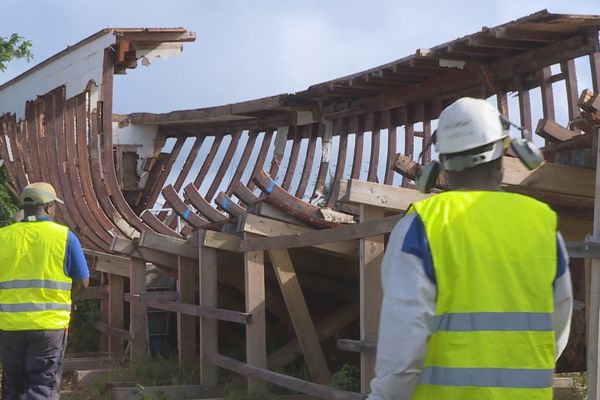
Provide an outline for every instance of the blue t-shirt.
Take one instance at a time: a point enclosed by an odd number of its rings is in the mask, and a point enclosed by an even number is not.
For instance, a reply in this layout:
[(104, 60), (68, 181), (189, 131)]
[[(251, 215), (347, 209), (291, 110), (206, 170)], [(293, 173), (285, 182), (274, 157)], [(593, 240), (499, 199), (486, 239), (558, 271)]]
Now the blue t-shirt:
[[(88, 278), (90, 276), (86, 260), (79, 240), (75, 234), (69, 230), (67, 240), (64, 268), (65, 274), (70, 277), (74, 281), (81, 281)], [(31, 221), (26, 218), (21, 221), (22, 222), (52, 221), (48, 216), (41, 216), (36, 217), (35, 221)]]

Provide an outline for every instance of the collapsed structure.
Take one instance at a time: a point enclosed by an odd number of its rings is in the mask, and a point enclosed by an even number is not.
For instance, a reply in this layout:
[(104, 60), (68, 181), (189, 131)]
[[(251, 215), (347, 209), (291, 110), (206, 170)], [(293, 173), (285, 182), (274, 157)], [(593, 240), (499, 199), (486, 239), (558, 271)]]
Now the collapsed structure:
[[(600, 17), (551, 14), (544, 11), (458, 39), (369, 70), (309, 87), (301, 92), (215, 107), (155, 114), (145, 113), (118, 115), (113, 112), (113, 77), (152, 59), (181, 52), (183, 42), (194, 41), (195, 35), (183, 29), (104, 29), (0, 86), (0, 153), (18, 191), (32, 181), (50, 181), (66, 204), (57, 208), (57, 219), (78, 233), (101, 285), (87, 293), (102, 300), (102, 349), (122, 353), (125, 340), (134, 360), (148, 355), (147, 307), (177, 312), (179, 363), (184, 367), (200, 365), (202, 385), (216, 385), (217, 366), (263, 380), (323, 398), (361, 397), (321, 386), (329, 381), (332, 369), (346, 363), (361, 365), (361, 391), (366, 394), (372, 373), (380, 303), (379, 265), (385, 246), (385, 236), (411, 202), (426, 196), (411, 189), (419, 151), (430, 137), (441, 109), (461, 96), (493, 98), (503, 114), (522, 125), (528, 138), (544, 142), (545, 165), (530, 173), (515, 158), (505, 157), (504, 188), (543, 199), (559, 212), (559, 228), (567, 241), (580, 242), (600, 229), (595, 221), (597, 129), (600, 119), (600, 50), (598, 40)], [(600, 277), (600, 270), (573, 258), (572, 265), (576, 301), (575, 320), (570, 346), (558, 366), (563, 370), (585, 370), (586, 320), (589, 359), (597, 361), (599, 296), (590, 284)], [(145, 284), (147, 263), (152, 263), (178, 280), (177, 291), (149, 292)], [(277, 373), (299, 357), (303, 356), (310, 382)], [(574, 257), (597, 256), (593, 241), (569, 245)], [(224, 355), (244, 341), (245, 363)], [(590, 391), (596, 391), (597, 364), (589, 361)], [(592, 85), (581, 96), (578, 78)], [(125, 328), (124, 304), (130, 307), (129, 327)], [(569, 121), (556, 122), (561, 109), (565, 109)], [(586, 74), (576, 74), (576, 67), (586, 63)], [(427, 149), (424, 162), (432, 157)]]

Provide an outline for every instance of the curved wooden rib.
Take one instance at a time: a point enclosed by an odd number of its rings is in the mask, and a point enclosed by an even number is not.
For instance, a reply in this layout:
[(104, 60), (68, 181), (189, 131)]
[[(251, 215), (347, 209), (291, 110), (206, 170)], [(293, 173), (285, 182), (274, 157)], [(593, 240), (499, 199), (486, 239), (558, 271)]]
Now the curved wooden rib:
[(249, 178), (249, 182), (247, 184), (248, 189), (253, 190), (255, 186), (254, 182), (252, 181), (252, 177), (260, 170), (264, 169), (264, 165), (267, 155), (267, 153), (271, 144), (274, 132), (273, 129), (268, 129), (265, 133), (256, 162), (255, 163), (254, 168)]
[[(347, 147), (348, 135), (340, 135), (340, 139), (337, 160), (336, 169), (332, 184), (331, 191), (326, 204), (326, 207), (331, 208), (335, 205), (337, 199), (337, 195), (339, 191), (339, 183), (343, 177), (343, 175), (345, 168), (347, 152)], [(349, 125), (349, 119), (345, 118), (341, 124), (341, 128), (343, 132), (347, 132)]]
[(156, 163), (153, 168), (160, 171), (154, 175), (151, 170), (150, 174), (156, 176), (156, 179), (147, 182), (146, 186), (142, 195), (142, 205), (147, 208), (152, 208), (155, 204), (177, 158), (186, 140), (186, 137), (178, 137), (171, 152), (167, 155), (167, 162), (163, 165)]
[(237, 204), (223, 192), (220, 192), (215, 199), (215, 202), (228, 213), (233, 217), (237, 217), (245, 213), (246, 209), (242, 207)]
[(214, 137), (215, 138), (211, 146), (209, 153), (205, 159), (193, 183), (195, 187), (200, 187), (204, 178), (205, 178), (212, 163), (215, 157), (222, 142), (224, 135), (219, 135)]
[(372, 115), (371, 147), (370, 151), (369, 166), (367, 180), (371, 182), (379, 182), (378, 179), (377, 172), (379, 159), (380, 145), (380, 114), (375, 111)]
[(325, 228), (337, 226), (338, 224), (326, 221), (322, 218), (318, 207), (305, 202), (295, 197), (286, 191), (281, 187), (272, 179), (268, 175), (265, 171), (260, 171), (253, 179), (257, 185), (268, 195), (264, 200), (268, 203), (305, 222), (314, 227)]
[(209, 189), (205, 197), (206, 201), (211, 201), (214, 195), (219, 187), (224, 176), (232, 160), (238, 145), (241, 135), (242, 131), (238, 131), (232, 134), (232, 138), (226, 153), (217, 172)]
[(248, 133), (248, 139), (245, 146), (244, 150), (237, 167), (233, 177), (230, 182), (227, 189), (227, 193), (231, 193), (231, 188), (241, 181), (241, 179), (254, 147), (259, 131), (252, 131)]
[(260, 200), (255, 194), (244, 185), (240, 183), (241, 184), (238, 184), (234, 190), (234, 194), (244, 203), (248, 206), (250, 206), (254, 204)]
[(392, 185), (394, 177), (393, 164), (396, 152), (397, 144), (397, 130), (396, 126), (392, 122), (392, 113), (389, 109), (383, 113), (383, 123), (388, 129), (387, 154), (385, 177), (384, 178), (384, 184), (388, 185)]
[(318, 131), (316, 126), (312, 125), (308, 128), (310, 131), (310, 137), (302, 173), (299, 185), (296, 193), (296, 197), (301, 199), (303, 198), (307, 188), (312, 170), (316, 145), (316, 140), (318, 135)]
[(211, 222), (218, 222), (227, 220), (229, 218), (211, 206), (209, 202), (201, 195), (193, 184), (188, 184), (184, 189), (184, 197), (186, 201), (190, 203), (202, 214)]
[(319, 198), (323, 195), (325, 181), (329, 167), (329, 158), (331, 155), (331, 147), (333, 122), (329, 121), (328, 125), (319, 124), (319, 130), (318, 135), (322, 137), (322, 144), (321, 159), (313, 192), (311, 196), (311, 200)]
[(188, 175), (190, 170), (198, 155), (200, 149), (205, 140), (204, 136), (200, 137), (196, 137), (195, 141), (190, 151), (174, 184), (173, 185), (174, 189), (178, 192), (181, 188), (184, 182)]
[(112, 132), (112, 114), (113, 84), (115, 61), (115, 52), (110, 48), (104, 50), (103, 77), (101, 90), (102, 112), (102, 152), (101, 158), (103, 161), (102, 166), (104, 174), (104, 183), (105, 191), (110, 194), (110, 198), (121, 217), (132, 230), (129, 235), (136, 238), (139, 237), (139, 231), (147, 229), (137, 214), (135, 214), (125, 199), (123, 194), (120, 189), (117, 178), (114, 160), (114, 154), (112, 141), (113, 137)]
[[(275, 146), (269, 172), (270, 177), (276, 178), (281, 165), (288, 139), (289, 129), (288, 127), (280, 127), (277, 131), (275, 139)], [(255, 171), (252, 176), (259, 172)]]
[(181, 238), (183, 236), (163, 223), (158, 217), (153, 214), (148, 210), (144, 210), (141, 215), (141, 219), (150, 227), (157, 232), (168, 236), (177, 237)]
[(291, 185), (297, 164), (299, 153), (301, 147), (302, 133), (303, 128), (299, 127), (293, 127), (294, 131), (293, 135), (294, 139), (293, 142), (290, 156), (286, 171), (281, 187), (287, 191)]
[(171, 207), (174, 211), (194, 228), (199, 228), (205, 225), (209, 225), (209, 222), (194, 212), (183, 202), (174, 189), (172, 185), (168, 185), (161, 191), (166, 201)]
[(360, 179), (360, 174), (361, 170), (363, 153), (364, 135), (365, 116), (361, 115), (357, 117), (357, 130), (355, 136), (354, 155), (351, 173), (351, 179)]

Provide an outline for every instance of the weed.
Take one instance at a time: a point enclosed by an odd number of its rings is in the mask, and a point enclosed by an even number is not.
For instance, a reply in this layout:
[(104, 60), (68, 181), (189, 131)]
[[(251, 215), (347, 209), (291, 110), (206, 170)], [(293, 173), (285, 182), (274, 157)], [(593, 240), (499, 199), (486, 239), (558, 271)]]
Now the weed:
[(340, 370), (333, 374), (329, 386), (335, 388), (343, 390), (352, 391), (359, 391), (359, 376), (360, 372), (357, 367), (346, 364), (344, 364)]

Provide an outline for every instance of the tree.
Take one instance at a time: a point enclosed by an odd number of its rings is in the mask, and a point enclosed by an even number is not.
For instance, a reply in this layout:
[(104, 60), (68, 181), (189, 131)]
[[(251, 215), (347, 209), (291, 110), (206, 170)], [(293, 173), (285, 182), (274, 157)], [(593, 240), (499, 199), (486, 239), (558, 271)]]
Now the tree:
[[(26, 58), (29, 62), (33, 57), (30, 48), (32, 43), (14, 32), (9, 38), (0, 36), (0, 71), (5, 71), (7, 63), (14, 59), (19, 59)], [(0, 166), (0, 226), (6, 225), (10, 222), (10, 218), (16, 211), (20, 209), (18, 200), (13, 186), (11, 182), (10, 177), (4, 165)]]
[(13, 59), (19, 59), (26, 58), (28, 62), (34, 57), (30, 50), (31, 45), (31, 41), (27, 40), (15, 33), (14, 33), (8, 38), (0, 36), (0, 71), (6, 71), (6, 64)]

